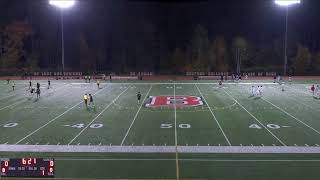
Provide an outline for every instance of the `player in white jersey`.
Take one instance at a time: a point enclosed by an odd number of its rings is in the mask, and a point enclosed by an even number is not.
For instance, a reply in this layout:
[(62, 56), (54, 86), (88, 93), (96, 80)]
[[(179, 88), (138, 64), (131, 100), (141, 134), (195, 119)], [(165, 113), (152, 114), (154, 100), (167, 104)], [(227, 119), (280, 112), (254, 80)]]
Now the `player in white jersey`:
[(263, 88), (261, 85), (258, 89), (258, 95), (261, 96), (262, 96), (262, 92)]
[(255, 88), (254, 84), (251, 88), (251, 95), (254, 96), (255, 96)]

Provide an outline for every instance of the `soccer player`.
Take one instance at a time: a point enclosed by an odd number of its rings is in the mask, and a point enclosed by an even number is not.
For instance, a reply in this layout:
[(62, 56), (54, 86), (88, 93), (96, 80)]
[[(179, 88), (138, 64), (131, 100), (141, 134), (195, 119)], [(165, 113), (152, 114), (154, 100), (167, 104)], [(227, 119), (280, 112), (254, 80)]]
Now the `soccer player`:
[(289, 83), (291, 86), (292, 79), (290, 75), (289, 78)]
[(252, 86), (251, 89), (251, 95), (254, 96), (255, 96), (255, 86)]
[(89, 94), (89, 105), (92, 105), (90, 104), (94, 105), (93, 100), (93, 98), (91, 94)]
[(33, 82), (29, 81), (29, 89), (32, 89), (32, 83)]
[(137, 96), (138, 104), (140, 104), (141, 97), (141, 93), (139, 92), (138, 91)]
[(88, 77), (89, 82), (89, 84), (91, 80), (91, 76)]
[(311, 89), (313, 96), (315, 95), (315, 86), (313, 85), (312, 84)]
[(83, 98), (84, 98), (84, 102), (86, 107), (88, 106), (88, 97), (86, 93)]
[(262, 88), (264, 87), (260, 86), (258, 89), (259, 96), (262, 96)]
[(84, 76), (85, 82), (86, 84), (87, 82), (87, 76)]
[(37, 83), (37, 89), (40, 89), (40, 83)]
[(222, 88), (222, 81), (220, 79), (219, 84), (219, 88)]
[(48, 80), (48, 89), (51, 88), (51, 82), (52, 81)]
[(12, 86), (14, 92), (15, 89), (15, 83), (13, 81)]
[(40, 88), (37, 88), (36, 92), (37, 96), (38, 99), (40, 96), (40, 92), (41, 94)]
[(31, 88), (30, 92), (31, 94), (32, 96), (35, 91), (35, 88)]
[(7, 83), (9, 86), (10, 82), (10, 79), (7, 79)]
[(97, 84), (98, 89), (100, 89), (100, 81), (98, 79)]

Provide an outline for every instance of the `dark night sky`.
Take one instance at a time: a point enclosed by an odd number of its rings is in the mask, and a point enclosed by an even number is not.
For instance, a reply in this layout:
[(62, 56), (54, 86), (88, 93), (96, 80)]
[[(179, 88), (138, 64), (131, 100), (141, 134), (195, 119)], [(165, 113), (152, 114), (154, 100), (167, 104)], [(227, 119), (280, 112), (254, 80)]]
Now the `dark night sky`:
[[(123, 45), (129, 40), (119, 34), (124, 31), (130, 32), (132, 27), (137, 30), (141, 25), (140, 20), (151, 22), (165, 41), (169, 51), (177, 47), (183, 47), (190, 42), (190, 38), (196, 25), (200, 24), (208, 29), (210, 40), (220, 34), (225, 36), (226, 40), (230, 42), (235, 36), (243, 36), (257, 45), (271, 43), (274, 39), (283, 39), (285, 20), (285, 8), (276, 6), (272, 0), (210, 0), (206, 1), (176, 0), (151, 1), (143, 0), (82, 0), (73, 8), (65, 11), (65, 27), (67, 56), (73, 51), (74, 41), (78, 33), (82, 32), (88, 35), (88, 40), (94, 47), (97, 41), (103, 39), (108, 46), (117, 47), (114, 38), (118, 36), (123, 38)], [(55, 8), (49, 6), (47, 0), (0, 0), (0, 26), (15, 20), (28, 19), (38, 32), (46, 34), (52, 39), (51, 44), (59, 45), (59, 11)], [(320, 46), (320, 21), (319, 0), (303, 0), (299, 6), (290, 7), (289, 24), (289, 39), (298, 41), (305, 44), (315, 51), (319, 50)]]

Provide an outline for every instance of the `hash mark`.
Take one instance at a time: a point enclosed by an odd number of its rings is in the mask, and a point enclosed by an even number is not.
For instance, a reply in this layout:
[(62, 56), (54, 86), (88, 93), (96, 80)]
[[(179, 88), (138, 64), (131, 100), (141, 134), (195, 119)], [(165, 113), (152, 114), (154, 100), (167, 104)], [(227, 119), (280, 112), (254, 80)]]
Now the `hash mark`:
[(100, 147), (102, 143), (100, 141), (99, 145)]
[(60, 142), (58, 142), (57, 145), (60, 145)]
[(46, 145), (49, 145), (49, 143), (48, 141)]
[(24, 144), (28, 145), (30, 143), (28, 142)]
[(314, 144), (317, 146), (319, 146), (319, 144)]
[(79, 143), (76, 145), (80, 145), (80, 143)]
[(40, 143), (38, 142), (34, 145), (38, 145)]

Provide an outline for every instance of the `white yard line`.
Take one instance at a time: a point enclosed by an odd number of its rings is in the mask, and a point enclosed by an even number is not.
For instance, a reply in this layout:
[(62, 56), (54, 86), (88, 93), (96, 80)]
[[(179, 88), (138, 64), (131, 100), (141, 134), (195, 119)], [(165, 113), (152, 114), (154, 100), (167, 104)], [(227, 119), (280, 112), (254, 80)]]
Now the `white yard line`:
[(268, 100), (264, 98), (260, 98), (263, 100), (267, 102), (284, 113), (289, 116), (291, 117), (302, 124), (316, 132), (318, 134), (320, 134), (320, 132), (314, 128), (302, 121), (289, 113), (278, 106), (277, 106)]
[(204, 101), (208, 107), (212, 115), (219, 127), (219, 128), (221, 131), (227, 142), (230, 147), (231, 145), (231, 144), (228, 138), (225, 133), (216, 117), (211, 108), (205, 97), (202, 93), (198, 86), (197, 85), (196, 83), (195, 85), (198, 90), (200, 94), (203, 98)]
[[(4, 109), (12, 107), (16, 105), (25, 101), (28, 101), (25, 99), (23, 99), (19, 101), (7, 106), (0, 108), (0, 111)], [(55, 91), (62, 88), (66, 86), (66, 85), (62, 86), (57, 89), (53, 91)]]
[(10, 105), (0, 108), (0, 111), (7, 108), (12, 107), (15, 105), (16, 105), (25, 101), (26, 101), (26, 99), (22, 99), (24, 100), (21, 100)]
[(287, 87), (288, 87), (294, 91), (297, 92), (304, 94), (305, 94), (312, 97), (313, 96), (311, 92), (311, 91), (310, 89), (310, 93), (305, 92), (301, 90), (300, 90), (288, 85), (284, 85)]
[[(138, 82), (140, 83), (134, 82), (130, 82), (132, 83), (99, 83), (102, 84), (125, 84), (134, 85), (132, 84), (139, 85), (151, 85), (149, 84), (158, 85), (172, 85), (175, 83), (173, 82), (167, 82), (169, 83), (163, 82), (159, 83), (147, 82)], [(245, 85), (277, 85), (279, 84), (271, 83), (265, 83), (253, 82), (241, 83), (225, 82), (223, 83), (226, 84), (232, 84), (236, 85), (240, 84)], [(205, 83), (197, 82), (199, 83), (189, 82), (191, 83), (185, 82), (175, 82), (176, 85), (186, 85), (203, 84), (207, 84), (214, 85), (212, 84), (218, 85), (219, 83), (217, 79), (215, 84), (214, 82), (208, 83), (203, 82)], [(84, 83), (82, 84), (86, 84), (88, 83)]]
[(127, 88), (123, 91), (111, 102), (95, 117), (89, 124), (76, 135), (68, 144), (69, 145), (81, 135), (94, 121), (102, 114), (116, 101), (117, 101), (120, 96), (130, 88)]
[(121, 142), (121, 146), (122, 146), (126, 139), (136, 119), (142, 107), (142, 106), (146, 99), (148, 95), (152, 88), (152, 85), (151, 85), (148, 91), (147, 92), (147, 93), (144, 98), (143, 101), (142, 101), (140, 106), (133, 119), (124, 137)]
[[(34, 134), (48, 125), (56, 120), (70, 111), (82, 103), (84, 101), (80, 101), (80, 102), (76, 104), (70, 108), (54, 118), (42, 126), (30, 133), (28, 135), (21, 139), (17, 142), (14, 144), (18, 144), (27, 138)], [(103, 90), (105, 90), (103, 89), (105, 88), (101, 89), (94, 94), (95, 95), (99, 93)]]
[[(0, 147), (0, 152), (33, 152), (38, 153), (42, 152), (47, 153), (57, 153), (55, 152), (66, 153), (70, 152), (77, 153), (137, 153), (172, 153), (172, 154), (176, 152), (176, 146), (114, 146), (82, 145), (10, 145), (2, 144)], [(262, 146), (178, 146), (178, 153), (185, 153), (206, 154), (210, 153), (225, 154), (272, 154), (320, 154), (320, 147), (314, 146)]]
[(241, 104), (232, 96), (224, 89), (223, 90), (224, 92), (236, 102), (251, 116), (263, 127), (276, 139), (284, 146), (286, 146), (286, 144), (281, 140), (273, 133), (262, 123), (251, 113)]
[(176, 103), (176, 85), (174, 81), (174, 109), (175, 125), (175, 154), (176, 170), (176, 179), (179, 180), (180, 178), (179, 162), (178, 151), (178, 145), (177, 124), (177, 118)]

